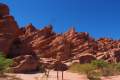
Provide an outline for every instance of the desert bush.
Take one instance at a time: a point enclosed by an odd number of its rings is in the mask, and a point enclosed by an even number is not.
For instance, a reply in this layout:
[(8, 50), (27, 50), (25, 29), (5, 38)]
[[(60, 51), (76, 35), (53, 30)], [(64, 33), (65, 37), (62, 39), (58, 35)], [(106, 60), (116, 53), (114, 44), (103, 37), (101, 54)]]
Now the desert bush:
[(120, 73), (120, 63), (116, 64), (112, 63), (111, 64), (106, 62), (102, 60), (94, 60), (96, 61), (92, 61), (92, 62), (87, 64), (83, 64), (75, 63), (71, 65), (69, 70), (73, 72), (82, 73), (86, 74), (89, 79), (92, 80), (100, 80), (100, 76), (110, 76), (115, 75), (119, 73)]
[(110, 67), (106, 67), (101, 70), (102, 77), (103, 76), (112, 76), (116, 73), (115, 69), (111, 67), (111, 65), (108, 66)]
[(108, 63), (103, 60), (95, 60), (94, 62), (93, 60), (91, 64), (96, 67), (97, 70), (99, 70), (102, 76), (109, 76), (114, 75), (116, 71), (114, 65), (115, 64), (112, 64)]
[(115, 64), (116, 71), (117, 69), (120, 73), (120, 63), (119, 63)]
[(90, 72), (91, 71), (95, 70), (96, 69), (93, 65), (89, 64), (85, 64), (73, 63), (70, 68), (70, 71), (75, 72), (86, 74)]
[(100, 75), (101, 75), (98, 71), (97, 73), (96, 66), (93, 65), (89, 63), (87, 64), (83, 64), (75, 63), (70, 67), (70, 71), (79, 73), (86, 74), (88, 79), (91, 80), (100, 80)]
[(116, 63), (115, 65), (114, 63), (111, 69), (112, 71), (113, 69), (115, 70), (111, 72), (114, 72), (114, 75), (120, 75), (120, 63)]
[(98, 69), (102, 69), (108, 67), (109, 63), (108, 63), (103, 60), (95, 60), (90, 63)]
[(10, 59), (5, 58), (4, 55), (3, 56), (1, 52), (0, 51), (0, 73), (1, 75), (8, 69), (6, 68), (10, 68), (8, 67), (12, 64), (12, 60)]
[(100, 78), (101, 74), (99, 72), (93, 71), (91, 71), (87, 74), (87, 78), (90, 80), (102, 80)]
[(100, 80), (100, 77), (103, 76), (108, 76), (119, 75), (120, 73), (120, 63), (115, 63), (117, 64), (113, 63), (108, 63), (103, 60), (96, 60), (94, 61), (90, 62), (92, 63), (82, 64), (78, 63), (74, 63), (70, 66), (69, 71), (80, 73), (82, 73), (86, 74), (88, 79), (91, 80)]

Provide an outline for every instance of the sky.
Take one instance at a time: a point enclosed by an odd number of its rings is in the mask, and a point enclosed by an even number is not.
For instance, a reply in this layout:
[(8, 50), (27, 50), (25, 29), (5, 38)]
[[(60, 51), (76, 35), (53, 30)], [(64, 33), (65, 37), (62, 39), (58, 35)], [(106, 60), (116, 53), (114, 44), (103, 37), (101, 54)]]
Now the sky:
[(39, 29), (43, 28), (45, 25), (52, 24), (55, 32), (63, 32), (67, 31), (70, 27), (75, 27), (76, 31), (81, 32), (89, 32), (92, 37), (98, 38), (103, 37), (107, 37), (115, 39), (120, 39), (120, 0), (0, 0), (1, 3), (3, 3), (7, 4), (10, 8), (11, 15), (13, 15), (18, 23), (19, 26), (22, 27), (26, 26), (27, 24), (32, 23), (33, 25)]

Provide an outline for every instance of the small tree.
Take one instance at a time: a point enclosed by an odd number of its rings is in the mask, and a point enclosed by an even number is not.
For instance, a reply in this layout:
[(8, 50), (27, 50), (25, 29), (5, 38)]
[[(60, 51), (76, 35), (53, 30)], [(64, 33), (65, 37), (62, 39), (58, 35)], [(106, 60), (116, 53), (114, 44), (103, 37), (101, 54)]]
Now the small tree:
[(7, 68), (10, 68), (8, 67), (12, 64), (12, 60), (10, 59), (5, 58), (5, 57), (1, 51), (0, 54), (0, 75), (4, 75), (3, 74)]

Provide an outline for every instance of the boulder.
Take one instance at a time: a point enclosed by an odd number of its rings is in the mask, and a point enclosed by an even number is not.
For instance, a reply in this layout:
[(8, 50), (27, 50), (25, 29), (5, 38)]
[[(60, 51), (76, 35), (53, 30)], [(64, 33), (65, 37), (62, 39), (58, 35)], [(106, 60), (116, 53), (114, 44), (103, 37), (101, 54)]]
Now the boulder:
[(19, 56), (13, 59), (14, 60), (14, 64), (12, 66), (13, 72), (18, 73), (26, 73), (30, 72), (35, 71), (38, 69), (39, 61), (40, 60), (36, 59), (38, 58), (32, 55), (25, 55), (23, 56)]
[(79, 58), (79, 62), (82, 64), (86, 63), (90, 63), (91, 61), (96, 60), (96, 57), (94, 55), (88, 54), (84, 54), (86, 55), (81, 55)]

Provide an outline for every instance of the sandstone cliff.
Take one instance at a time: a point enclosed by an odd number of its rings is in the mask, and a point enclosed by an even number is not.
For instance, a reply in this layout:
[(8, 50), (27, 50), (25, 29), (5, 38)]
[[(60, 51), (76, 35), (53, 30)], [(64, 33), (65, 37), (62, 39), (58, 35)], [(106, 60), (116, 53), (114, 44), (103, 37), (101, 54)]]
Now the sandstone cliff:
[(96, 57), (93, 59), (103, 59), (109, 62), (119, 62), (120, 60), (120, 41), (107, 38), (101, 38), (97, 40), (90, 36), (89, 33), (85, 32), (76, 32), (74, 28), (70, 28), (67, 32), (60, 34), (53, 31), (53, 29), (52, 25), (48, 25), (46, 26), (42, 29), (37, 29), (31, 24), (28, 25), (22, 28), (19, 28), (19, 27), (13, 17), (13, 16), (10, 15), (8, 6), (7, 6), (4, 4), (0, 4), (0, 50), (4, 52), (6, 56), (11, 57), (16, 57), (22, 55), (29, 55), (33, 54), (37, 55), (41, 58), (50, 58), (58, 60), (63, 61), (71, 59), (83, 59), (83, 58), (80, 58), (84, 55), (84, 60), (86, 60), (90, 55)]

